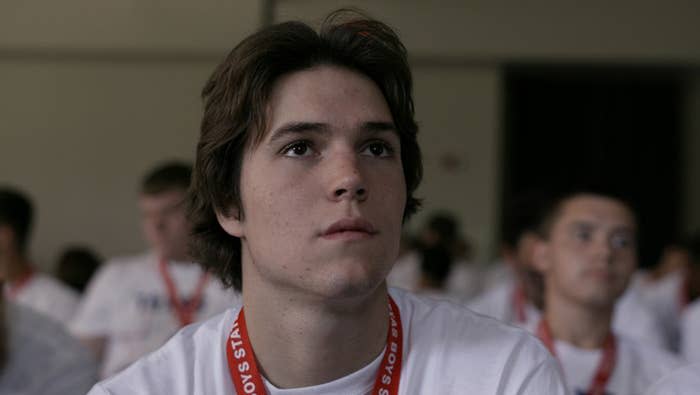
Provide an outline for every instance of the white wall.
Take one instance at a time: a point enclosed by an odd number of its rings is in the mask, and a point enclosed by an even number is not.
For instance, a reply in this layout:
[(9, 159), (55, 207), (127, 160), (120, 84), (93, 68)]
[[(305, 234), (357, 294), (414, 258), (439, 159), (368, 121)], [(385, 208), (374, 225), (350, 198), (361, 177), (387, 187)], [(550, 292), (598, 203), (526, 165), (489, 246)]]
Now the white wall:
[[(498, 206), (500, 182), (500, 136), (499, 129), (500, 125), (501, 75), (496, 67), (457, 67), (453, 68), (418, 66), (414, 68), (416, 117), (420, 127), (419, 138), (424, 157), (424, 180), (417, 194), (424, 199), (424, 208), (411, 223), (412, 228), (422, 224), (426, 216), (437, 210), (448, 210), (457, 216), (465, 232), (472, 240), (479, 258), (485, 259), (494, 246), (494, 236), (498, 230)], [(453, 158), (460, 160), (455, 165), (451, 164)]]
[(398, 29), (412, 55), (436, 57), (465, 58), (477, 61), (517, 59), (598, 60), (623, 60), (700, 62), (700, 37), (697, 17), (700, 13), (700, 2), (692, 0), (645, 0), (581, 1), (539, 0), (526, 1), (444, 0), (434, 2), (418, 0), (349, 1), (335, 0), (278, 0), (276, 19), (301, 18), (318, 21), (328, 11), (350, 4), (367, 11), (370, 15), (389, 22)]
[(62, 247), (69, 243), (86, 243), (105, 256), (136, 252), (144, 247), (139, 226), (136, 198), (141, 177), (157, 162), (170, 158), (193, 159), (200, 118), (200, 90), (212, 69), (232, 46), (259, 25), (260, 2), (219, 0), (189, 1), (100, 1), (72, 0), (59, 2), (4, 0), (0, 5), (0, 182), (20, 187), (33, 197), (38, 210), (32, 247), (34, 260), (39, 267), (49, 268)]

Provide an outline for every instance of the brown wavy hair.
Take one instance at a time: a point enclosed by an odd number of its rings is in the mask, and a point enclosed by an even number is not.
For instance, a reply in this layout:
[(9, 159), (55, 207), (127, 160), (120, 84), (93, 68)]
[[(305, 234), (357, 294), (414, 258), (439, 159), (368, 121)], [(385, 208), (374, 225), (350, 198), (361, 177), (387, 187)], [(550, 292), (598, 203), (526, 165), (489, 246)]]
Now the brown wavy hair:
[(266, 130), (266, 109), (273, 86), (281, 76), (321, 65), (337, 65), (367, 76), (378, 86), (387, 102), (401, 141), (401, 156), (407, 192), (404, 220), (408, 219), (421, 205), (413, 195), (422, 177), (421, 155), (416, 136), (418, 128), (414, 118), (414, 106), (412, 96), (412, 79), (405, 48), (394, 31), (385, 24), (352, 10), (339, 10), (330, 14), (323, 22), (318, 32), (306, 24), (299, 22), (286, 22), (267, 27), (248, 37), (238, 44), (217, 67), (203, 88), (204, 109), (191, 188), (188, 195), (188, 214), (193, 227), (192, 255), (207, 269), (218, 275), (225, 285), (242, 290), (240, 239), (227, 234), (218, 223), (215, 212), (230, 213), (232, 208), (242, 209), (240, 194), (240, 173), (245, 150), (258, 144), (262, 139)]

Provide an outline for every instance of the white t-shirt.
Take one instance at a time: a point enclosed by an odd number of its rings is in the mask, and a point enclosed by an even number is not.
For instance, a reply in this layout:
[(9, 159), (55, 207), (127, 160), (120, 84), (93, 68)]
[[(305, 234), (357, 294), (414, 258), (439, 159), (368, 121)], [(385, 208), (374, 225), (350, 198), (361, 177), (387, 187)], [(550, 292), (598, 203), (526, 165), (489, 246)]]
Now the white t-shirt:
[[(680, 366), (681, 362), (667, 352), (659, 348), (644, 345), (619, 334), (616, 338), (617, 348), (616, 363), (606, 387), (605, 395), (641, 395), (653, 383)], [(564, 372), (565, 381), (573, 394), (586, 394), (595, 374), (601, 359), (602, 350), (590, 350), (578, 348), (568, 343), (555, 340), (555, 350)]]
[[(540, 342), (523, 330), (502, 324), (492, 318), (481, 316), (455, 304), (421, 297), (394, 288), (390, 292), (398, 306), (403, 329), (403, 358), (399, 394), (565, 394), (566, 390), (554, 360)], [(89, 395), (119, 394), (228, 395), (235, 393), (229, 370), (224, 347), (239, 309), (235, 308), (206, 322), (184, 328), (162, 348), (136, 363), (120, 374), (95, 386)], [(371, 390), (381, 355), (371, 363), (353, 374), (328, 383), (306, 388), (279, 390), (267, 386), (268, 393), (280, 395), (302, 394), (367, 394)]]
[(420, 271), (420, 255), (415, 251), (408, 251), (397, 259), (386, 279), (387, 283), (390, 287), (399, 288), (409, 291), (418, 291), (421, 274)]
[[(121, 370), (144, 355), (162, 346), (181, 326), (170, 301), (164, 279), (161, 275), (156, 257), (152, 253), (139, 256), (117, 259), (103, 266), (90, 283), (83, 301), (75, 318), (70, 327), (71, 332), (80, 338), (107, 337), (107, 342), (100, 377), (107, 377)], [(201, 298), (201, 302), (195, 316), (195, 321), (204, 320), (241, 303), (239, 294), (226, 290), (214, 276), (210, 276)], [(180, 297), (186, 299), (192, 297), (202, 274), (202, 270), (199, 265), (188, 263), (170, 263), (168, 267)]]
[(644, 395), (697, 395), (700, 391), (700, 364), (686, 366), (678, 369), (667, 375), (653, 385)]
[(694, 363), (700, 363), (700, 300), (696, 300), (686, 308), (682, 314), (680, 323), (681, 337), (680, 351), (682, 356), (689, 362)]
[[(663, 333), (659, 323), (650, 307), (644, 304), (643, 300), (636, 289), (628, 289), (617, 302), (613, 319), (613, 331), (647, 344), (662, 348), (665, 344)], [(541, 317), (541, 312), (529, 302), (525, 306), (526, 323), (517, 322), (514, 310), (513, 293), (515, 285), (515, 279), (511, 276), (467, 304), (468, 307), (482, 314), (488, 315), (505, 322), (529, 328), (538, 323)]]
[[(481, 283), (481, 269), (476, 265), (463, 260), (453, 262), (445, 282), (444, 290), (453, 300), (467, 300), (475, 295), (480, 291)], [(399, 288), (410, 291), (420, 291), (421, 269), (421, 260), (420, 253), (416, 251), (409, 251), (403, 255), (397, 260), (387, 278), (387, 283), (390, 287)]]
[(58, 280), (39, 272), (35, 272), (27, 282), (13, 296), (10, 287), (5, 286), (5, 298), (23, 306), (31, 308), (38, 312), (46, 315), (57, 321), (67, 325), (70, 323), (77, 309), (80, 299), (79, 294)]
[(0, 370), (0, 395), (73, 395), (86, 393), (97, 380), (97, 364), (79, 342), (66, 333), (63, 325), (29, 308), (11, 303), (6, 303), (4, 314), (8, 332), (8, 354), (5, 367)]
[(680, 292), (683, 282), (683, 274), (677, 271), (669, 274), (657, 282), (647, 286), (644, 292), (647, 304), (651, 307), (662, 329), (667, 348), (675, 352), (679, 351), (680, 335), (679, 321), (683, 308), (680, 302)]
[(515, 280), (513, 276), (504, 276), (499, 283), (495, 284), (489, 289), (467, 303), (467, 307), (477, 312), (497, 319), (506, 323), (522, 326), (531, 320), (538, 320), (541, 314), (535, 306), (528, 302), (525, 305), (525, 312), (526, 323), (518, 323), (515, 311), (513, 294), (515, 286)]

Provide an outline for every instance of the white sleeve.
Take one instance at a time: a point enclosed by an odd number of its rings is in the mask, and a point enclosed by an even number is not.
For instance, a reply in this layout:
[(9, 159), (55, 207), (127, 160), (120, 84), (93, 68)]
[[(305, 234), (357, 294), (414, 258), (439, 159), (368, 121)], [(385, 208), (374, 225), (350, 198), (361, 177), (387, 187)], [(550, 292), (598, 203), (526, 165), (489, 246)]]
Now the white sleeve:
[(74, 317), (73, 321), (69, 326), (70, 332), (79, 337), (106, 336), (110, 334), (110, 330), (113, 326), (112, 321), (117, 315), (115, 311), (119, 304), (121, 284), (129, 279), (120, 278), (120, 268), (118, 264), (112, 263), (110, 264), (105, 264), (95, 275), (91, 281)]
[(700, 364), (695, 365), (691, 365), (678, 369), (659, 380), (648, 389), (645, 393), (645, 395), (697, 395), (700, 384)]
[(680, 325), (681, 325), (681, 345), (680, 350), (682, 355), (688, 362), (695, 363), (700, 363), (700, 304), (694, 304), (694, 306), (689, 307), (686, 312), (682, 317)]
[(539, 395), (543, 394), (554, 395), (570, 395), (565, 385), (562, 374), (556, 361), (551, 356), (540, 363), (533, 369), (529, 373), (519, 389), (511, 391), (504, 391), (505, 394), (516, 393), (522, 395)]
[(94, 385), (87, 395), (112, 395), (112, 392), (109, 391), (105, 389), (104, 389), (99, 383)]

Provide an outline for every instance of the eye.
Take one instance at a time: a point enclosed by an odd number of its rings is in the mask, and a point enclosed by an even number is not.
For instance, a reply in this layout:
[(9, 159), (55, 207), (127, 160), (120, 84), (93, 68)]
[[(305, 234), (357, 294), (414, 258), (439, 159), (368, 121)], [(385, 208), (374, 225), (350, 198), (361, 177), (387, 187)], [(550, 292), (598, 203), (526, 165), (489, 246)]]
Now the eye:
[(586, 242), (590, 240), (591, 238), (591, 231), (587, 229), (576, 229), (574, 233), (575, 238), (580, 241)]
[(282, 151), (285, 156), (292, 157), (302, 157), (311, 155), (312, 151), (310, 142), (305, 140), (300, 141), (296, 141), (286, 146)]
[(364, 154), (375, 157), (389, 157), (393, 155), (394, 149), (387, 143), (383, 141), (373, 141), (368, 144), (364, 148), (361, 153)]
[(610, 239), (610, 244), (612, 248), (621, 249), (631, 247), (633, 244), (633, 239), (630, 235), (622, 234), (615, 234)]

